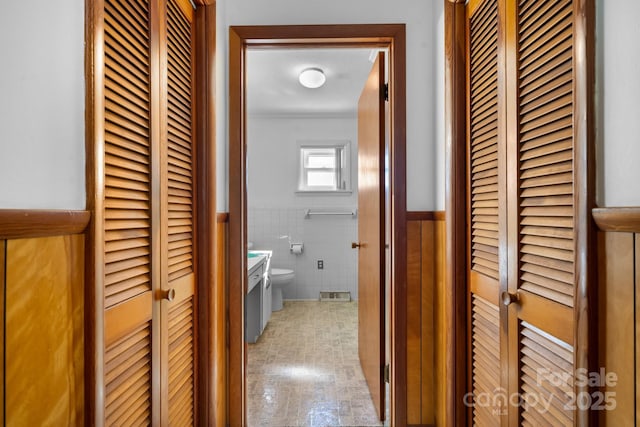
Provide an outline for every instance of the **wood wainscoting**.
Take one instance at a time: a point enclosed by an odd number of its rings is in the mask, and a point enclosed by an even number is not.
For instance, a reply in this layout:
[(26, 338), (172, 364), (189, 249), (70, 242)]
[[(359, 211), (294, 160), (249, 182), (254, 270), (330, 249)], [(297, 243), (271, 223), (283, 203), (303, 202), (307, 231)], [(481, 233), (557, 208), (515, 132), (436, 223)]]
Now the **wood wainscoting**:
[(601, 425), (621, 426), (626, 425), (637, 425), (640, 421), (640, 388), (640, 214), (640, 208), (597, 208), (592, 213), (599, 228), (598, 237), (598, 261), (599, 283), (598, 290), (599, 364), (606, 372), (617, 375), (615, 385), (611, 383), (602, 388), (604, 402), (604, 410), (599, 411)]
[(212, 425), (217, 426), (223, 426), (228, 425), (229, 404), (228, 397), (228, 324), (227, 309), (228, 287), (228, 247), (229, 217), (228, 213), (218, 213), (216, 223), (215, 273), (215, 288), (213, 292), (213, 299), (214, 303), (212, 316), (213, 332), (212, 350), (215, 354), (213, 370), (212, 393), (215, 397), (215, 404)]
[(2, 301), (0, 315), (3, 347), (0, 356), (0, 369), (2, 384), (0, 388), (0, 416), (4, 425), (56, 425), (81, 426), (85, 424), (84, 396), (84, 252), (85, 238), (83, 234), (91, 215), (85, 211), (0, 210), (0, 293)]
[(446, 383), (445, 372), (443, 313), (445, 232), (444, 212), (407, 212), (407, 421), (408, 425), (436, 425), (436, 420), (442, 422), (445, 413), (444, 400)]

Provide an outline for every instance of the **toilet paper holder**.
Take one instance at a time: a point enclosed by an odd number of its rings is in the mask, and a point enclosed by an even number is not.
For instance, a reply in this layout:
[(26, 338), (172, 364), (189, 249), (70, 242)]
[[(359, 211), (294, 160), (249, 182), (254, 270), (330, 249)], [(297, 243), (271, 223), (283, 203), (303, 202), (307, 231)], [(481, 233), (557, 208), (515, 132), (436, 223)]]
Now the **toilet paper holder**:
[(297, 255), (303, 253), (304, 245), (303, 243), (290, 243), (290, 252)]

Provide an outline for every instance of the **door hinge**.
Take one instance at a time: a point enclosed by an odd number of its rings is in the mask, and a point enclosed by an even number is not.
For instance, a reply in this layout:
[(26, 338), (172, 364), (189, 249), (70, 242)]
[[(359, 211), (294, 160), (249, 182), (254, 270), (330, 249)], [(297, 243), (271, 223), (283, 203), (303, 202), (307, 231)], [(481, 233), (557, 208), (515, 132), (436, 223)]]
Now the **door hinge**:
[(384, 367), (383, 374), (384, 382), (386, 383), (390, 383), (390, 365), (388, 364), (387, 363)]
[(389, 86), (387, 82), (384, 86), (383, 91), (384, 100), (387, 101), (389, 101)]

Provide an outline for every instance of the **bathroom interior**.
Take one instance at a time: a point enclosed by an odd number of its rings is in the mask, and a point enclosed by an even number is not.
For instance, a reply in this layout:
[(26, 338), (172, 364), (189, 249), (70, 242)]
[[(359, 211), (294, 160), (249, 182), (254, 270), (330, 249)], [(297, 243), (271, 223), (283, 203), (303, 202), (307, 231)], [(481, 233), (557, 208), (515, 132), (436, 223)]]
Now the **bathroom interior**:
[[(384, 425), (376, 414), (358, 358), (358, 250), (352, 249), (352, 242), (358, 242), (358, 99), (377, 55), (377, 48), (291, 49), (248, 49), (247, 54), (247, 204), (248, 290), (245, 300), (245, 339), (249, 343), (247, 369), (248, 425)], [(313, 75), (309, 83), (301, 82), (302, 71), (311, 69)]]

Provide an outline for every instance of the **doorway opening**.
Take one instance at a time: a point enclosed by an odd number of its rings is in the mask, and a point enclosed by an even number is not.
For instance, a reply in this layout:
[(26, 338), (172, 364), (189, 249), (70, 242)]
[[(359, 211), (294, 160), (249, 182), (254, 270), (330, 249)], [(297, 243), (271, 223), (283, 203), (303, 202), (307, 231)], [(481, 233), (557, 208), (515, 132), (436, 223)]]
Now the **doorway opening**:
[[(247, 425), (382, 425), (379, 415), (388, 418), (387, 386), (383, 383), (380, 391), (376, 372), (369, 375), (376, 390), (370, 392), (363, 369), (368, 364), (374, 367), (390, 359), (371, 348), (387, 348), (374, 343), (385, 336), (382, 295), (370, 295), (386, 289), (384, 277), (388, 260), (375, 257), (372, 266), (365, 267), (359, 280), (359, 258), (366, 259), (367, 252), (380, 252), (372, 246), (360, 249), (357, 242), (376, 240), (363, 231), (364, 236), (359, 240), (359, 218), (359, 199), (368, 197), (358, 191), (361, 178), (384, 182), (384, 156), (379, 156), (374, 170), (359, 169), (359, 158), (366, 155), (367, 143), (383, 146), (388, 138), (372, 137), (361, 150), (360, 138), (366, 136), (365, 128), (378, 133), (380, 126), (359, 118), (359, 103), (368, 92), (365, 87), (372, 69), (384, 82), (387, 52), (378, 60), (380, 49), (364, 48), (248, 48), (246, 54), (246, 142), (248, 289), (245, 299), (245, 337), (247, 344)], [(317, 87), (308, 88), (301, 79), (309, 68), (323, 78)], [(363, 213), (379, 234), (381, 212), (367, 213), (367, 205)], [(384, 188), (372, 194), (374, 205), (384, 206)], [(375, 322), (366, 331), (359, 334), (359, 324)], [(359, 282), (363, 284), (364, 301), (359, 306)], [(375, 81), (376, 95), (381, 95), (385, 86)], [(384, 114), (377, 99), (374, 108)], [(368, 349), (359, 355), (359, 347)]]
[[(247, 347), (245, 331), (246, 296), (251, 283), (247, 270), (249, 262), (247, 256), (247, 131), (247, 53), (249, 49), (300, 48), (350, 48), (385, 49), (389, 52), (388, 121), (389, 136), (387, 148), (382, 150), (378, 164), (382, 175), (387, 174), (388, 179), (379, 181), (382, 197), (379, 206), (382, 213), (377, 219), (379, 238), (378, 261), (376, 265), (384, 272), (385, 256), (389, 257), (388, 281), (382, 276), (378, 318), (382, 325), (382, 338), (378, 339), (382, 352), (372, 365), (372, 379), (366, 379), (373, 396), (375, 390), (384, 390), (385, 362), (390, 364), (389, 375), (391, 395), (390, 404), (390, 422), (401, 426), (406, 421), (406, 289), (406, 274), (405, 107), (405, 25), (369, 25), (231, 27), (230, 32), (229, 107), (230, 127), (229, 168), (231, 172), (229, 180), (229, 266), (230, 270), (229, 291), (229, 344), (230, 348), (229, 371), (229, 420), (232, 425), (246, 424), (247, 392), (246, 385)], [(360, 242), (359, 259), (366, 258), (364, 248), (373, 246), (371, 242)], [(381, 127), (382, 145), (385, 144), (384, 129), (385, 119), (377, 122)], [(388, 331), (388, 343), (384, 336), (384, 326)], [(385, 299), (389, 310), (383, 309)], [(388, 349), (386, 358), (384, 350), (386, 343)], [(384, 202), (388, 201), (387, 216)], [(366, 215), (359, 220), (373, 217)], [(386, 281), (389, 289), (383, 288)]]

